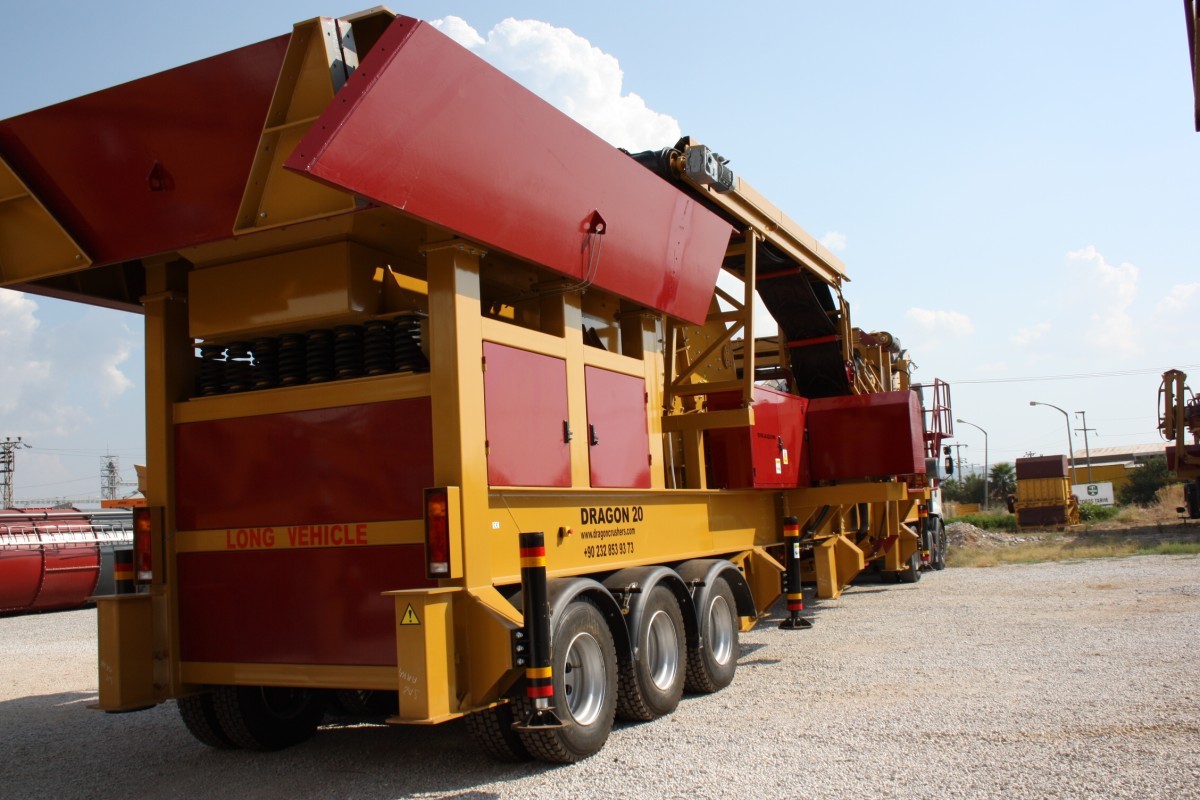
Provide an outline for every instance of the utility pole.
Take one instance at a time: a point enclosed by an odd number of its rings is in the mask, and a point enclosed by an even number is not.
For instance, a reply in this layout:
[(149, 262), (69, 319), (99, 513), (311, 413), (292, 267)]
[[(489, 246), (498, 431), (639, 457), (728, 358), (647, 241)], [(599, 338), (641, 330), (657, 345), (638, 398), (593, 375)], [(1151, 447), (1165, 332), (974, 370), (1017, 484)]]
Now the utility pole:
[(1092, 429), (1087, 427), (1085, 411), (1076, 411), (1076, 415), (1082, 418), (1083, 427), (1074, 429), (1078, 431), (1082, 430), (1084, 434), (1085, 444), (1085, 456), (1087, 468), (1087, 481), (1090, 485), (1093, 482), (1090, 461), (1090, 448), (1088, 444), (1088, 431), (1096, 432), (1096, 429)]
[(961, 457), (961, 448), (968, 447), (966, 444), (957, 444), (949, 445), (955, 449), (955, 461), (958, 466), (960, 474), (962, 474), (963, 465)]
[(15, 476), (15, 451), (20, 448), (31, 448), (31, 445), (22, 441), (22, 437), (18, 436), (14, 441), (11, 437), (5, 437), (4, 441), (0, 443), (0, 500), (4, 509), (13, 507), (13, 492)]

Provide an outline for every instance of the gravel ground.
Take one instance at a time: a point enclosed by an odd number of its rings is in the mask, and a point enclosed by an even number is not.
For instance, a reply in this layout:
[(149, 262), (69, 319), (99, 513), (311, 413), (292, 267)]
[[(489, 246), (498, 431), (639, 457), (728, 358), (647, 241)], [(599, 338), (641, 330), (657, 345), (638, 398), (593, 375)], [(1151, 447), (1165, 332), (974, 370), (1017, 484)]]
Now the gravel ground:
[(85, 708), (96, 697), (94, 610), (0, 619), (0, 796), (19, 798), (181, 798), (218, 796), (257, 798), (636, 798), (1037, 798), (1200, 798), (1200, 556), (1148, 557), (930, 572), (916, 585), (865, 584), (811, 610), (814, 630), (786, 633), (770, 622), (743, 636), (740, 666), (734, 685), (714, 696), (685, 698), (676, 714), (651, 724), (619, 725), (602, 752), (574, 767), (497, 764), (476, 751), (460, 721), (435, 728), (363, 727), (326, 730), (299, 747), (273, 754), (213, 751), (190, 739), (172, 704), (130, 715), (105, 715)]

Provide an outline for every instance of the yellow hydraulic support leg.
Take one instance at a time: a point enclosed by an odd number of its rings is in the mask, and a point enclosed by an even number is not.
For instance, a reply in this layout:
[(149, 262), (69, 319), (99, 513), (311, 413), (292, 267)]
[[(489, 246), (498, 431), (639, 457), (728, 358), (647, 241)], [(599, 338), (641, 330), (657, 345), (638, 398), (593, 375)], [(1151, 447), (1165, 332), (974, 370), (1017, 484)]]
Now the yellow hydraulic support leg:
[(817, 577), (817, 597), (821, 599), (836, 599), (843, 590), (865, 567), (865, 553), (849, 538), (843, 533), (820, 541), (813, 546), (814, 565)]

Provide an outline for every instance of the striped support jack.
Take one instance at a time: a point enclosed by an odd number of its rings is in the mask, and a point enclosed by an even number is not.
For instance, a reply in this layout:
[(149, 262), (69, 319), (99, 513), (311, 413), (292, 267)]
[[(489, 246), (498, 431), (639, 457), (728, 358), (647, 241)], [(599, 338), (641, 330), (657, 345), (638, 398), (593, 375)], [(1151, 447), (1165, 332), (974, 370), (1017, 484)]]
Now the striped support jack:
[(525, 668), (526, 692), (533, 709), (526, 719), (512, 725), (515, 730), (541, 730), (566, 727), (555, 712), (553, 703), (554, 695), (551, 653), (550, 626), (544, 536), (543, 532), (519, 533), (525, 640), (528, 648)]
[(786, 600), (789, 617), (780, 623), (780, 628), (788, 630), (801, 630), (811, 628), (812, 622), (800, 616), (803, 609), (803, 595), (801, 579), (800, 552), (800, 538), (799, 519), (794, 516), (784, 517), (784, 525), (783, 529), (786, 554), (785, 562), (786, 570)]

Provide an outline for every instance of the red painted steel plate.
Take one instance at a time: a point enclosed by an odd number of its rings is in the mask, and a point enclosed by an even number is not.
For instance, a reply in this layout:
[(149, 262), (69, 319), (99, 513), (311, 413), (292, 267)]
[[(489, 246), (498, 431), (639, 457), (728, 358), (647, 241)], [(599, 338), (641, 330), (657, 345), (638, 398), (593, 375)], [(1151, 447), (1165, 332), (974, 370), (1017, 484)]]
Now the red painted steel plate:
[(925, 473), (922, 417), (916, 392), (908, 391), (811, 399), (808, 409), (809, 453), (813, 480), (849, 480)]
[(1064, 455), (1018, 458), (1015, 462), (1016, 479), (1060, 478), (1069, 477), (1068, 466), (1068, 456)]
[(433, 485), (431, 400), (425, 397), (361, 405), (181, 424), (176, 426), (177, 527), (181, 530), (206, 530), (317, 523), (364, 522), (423, 518), (423, 489)]
[[(0, 154), (98, 266), (230, 237), (289, 39), (281, 36), (0, 122)], [(152, 172), (160, 179), (160, 191), (151, 187)]]
[(285, 165), (480, 242), (574, 278), (583, 278), (589, 263), (585, 226), (596, 211), (606, 223), (594, 284), (634, 301), (698, 324), (704, 321), (731, 231), (730, 225), (429, 25), (407, 17), (397, 17)]
[(394, 600), (380, 593), (391, 590), (432, 586), (425, 578), (422, 545), (187, 553), (178, 557), (180, 655), (186, 661), (341, 665), (396, 665)]
[(586, 365), (585, 370), (587, 412), (590, 438), (594, 428), (595, 444), (589, 437), (590, 484), (597, 488), (650, 488), (649, 447), (644, 379)]
[[(809, 399), (756, 386), (753, 395), (754, 425), (749, 428), (716, 429), (707, 433), (710, 461), (710, 485), (716, 488), (791, 488), (810, 485), (808, 454), (804, 434)], [(733, 392), (715, 395), (709, 398), (709, 408), (714, 411), (740, 407), (741, 393)]]
[[(1186, 456), (1191, 464), (1185, 464), (1184, 469), (1189, 470), (1196, 469), (1192, 466), (1195, 462), (1200, 461), (1200, 445), (1185, 445), (1186, 449)], [(1177, 455), (1175, 445), (1170, 445), (1165, 448), (1165, 453), (1168, 469), (1172, 471), (1177, 471)]]
[(93, 593), (100, 575), (100, 557), (99, 546), (95, 544), (70, 544), (61, 543), (47, 546), (43, 584), (32, 609), (39, 610), (74, 607), (84, 604)]
[(43, 575), (43, 556), (38, 546), (6, 545), (0, 552), (0, 612), (27, 610), (31, 607), (38, 595)]
[(486, 366), (484, 376), (489, 485), (498, 486), (548, 486), (563, 487), (571, 485), (570, 447), (564, 440), (564, 423), (568, 418), (566, 367), (563, 360), (485, 341), (483, 349)]

